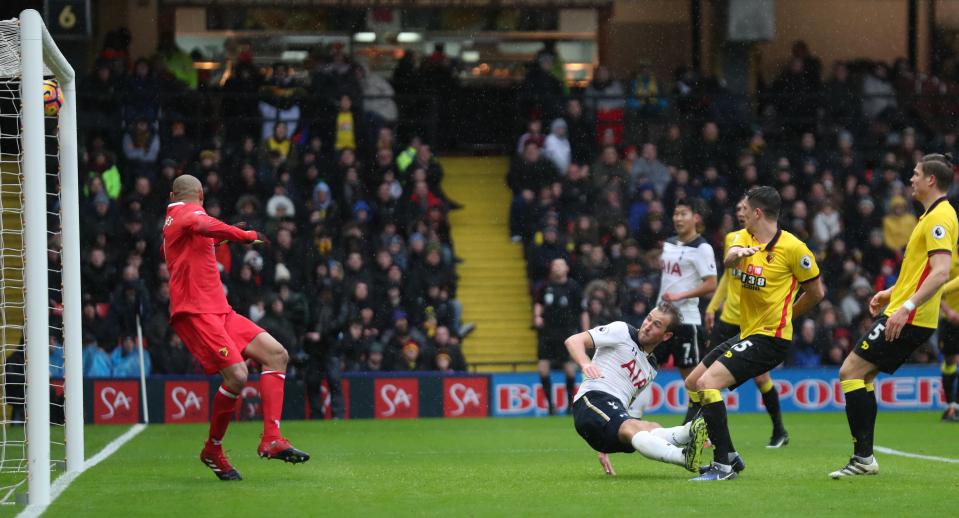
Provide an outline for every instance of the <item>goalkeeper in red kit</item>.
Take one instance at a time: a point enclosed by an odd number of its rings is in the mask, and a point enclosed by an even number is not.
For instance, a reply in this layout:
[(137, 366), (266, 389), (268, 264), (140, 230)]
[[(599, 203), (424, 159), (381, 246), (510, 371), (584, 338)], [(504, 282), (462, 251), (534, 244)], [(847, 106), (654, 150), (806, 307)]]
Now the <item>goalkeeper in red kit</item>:
[(288, 352), (275, 338), (252, 322), (237, 313), (228, 305), (214, 254), (215, 246), (228, 241), (257, 244), (265, 240), (258, 232), (229, 225), (207, 215), (203, 207), (203, 189), (198, 179), (185, 174), (174, 181), (163, 229), (163, 250), (170, 274), (170, 321), (173, 329), (209, 375), (219, 371), (224, 380), (213, 399), (209, 437), (200, 455), (201, 460), (222, 480), (241, 480), (241, 476), (228, 460), (221, 445), (227, 427), (239, 404), (239, 396), (246, 383), (248, 375), (246, 358), (261, 364), (260, 393), (264, 425), (262, 440), (257, 451), (261, 457), (299, 463), (309, 460), (309, 454), (295, 448), (280, 433), (280, 421), (283, 404), (285, 375), (288, 359)]

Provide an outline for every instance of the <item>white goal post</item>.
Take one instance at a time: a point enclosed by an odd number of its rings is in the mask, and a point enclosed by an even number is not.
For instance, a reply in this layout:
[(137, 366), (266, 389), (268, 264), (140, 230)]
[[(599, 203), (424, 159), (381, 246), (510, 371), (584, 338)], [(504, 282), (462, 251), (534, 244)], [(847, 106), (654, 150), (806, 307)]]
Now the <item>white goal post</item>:
[[(84, 462), (82, 353), (77, 129), (76, 124), (76, 79), (74, 71), (55, 44), (36, 10), (24, 10), (18, 19), (0, 22), (18, 25), (19, 38), (18, 49), (7, 39), (0, 40), (0, 73), (5, 76), (19, 74), (20, 128), (19, 169), (22, 180), (23, 285), (25, 289), (24, 300), (25, 405), (26, 479), (29, 505), (46, 506), (51, 499), (51, 474), (54, 464), (51, 460), (50, 371), (51, 330), (50, 325), (51, 291), (58, 292), (62, 300), (62, 337), (64, 361), (64, 437), (66, 472), (80, 472)], [(53, 75), (65, 97), (58, 116), (56, 133), (48, 132), (44, 115), (43, 84), (46, 75)], [(48, 252), (60, 252), (62, 287), (48, 285)], [(53, 161), (47, 147), (47, 138), (56, 138), (58, 150)], [(47, 171), (48, 162), (57, 163), (59, 171)], [(48, 219), (59, 222), (59, 228), (48, 228)], [(10, 69), (11, 55), (20, 62)], [(0, 277), (7, 274), (5, 266), (0, 272)]]

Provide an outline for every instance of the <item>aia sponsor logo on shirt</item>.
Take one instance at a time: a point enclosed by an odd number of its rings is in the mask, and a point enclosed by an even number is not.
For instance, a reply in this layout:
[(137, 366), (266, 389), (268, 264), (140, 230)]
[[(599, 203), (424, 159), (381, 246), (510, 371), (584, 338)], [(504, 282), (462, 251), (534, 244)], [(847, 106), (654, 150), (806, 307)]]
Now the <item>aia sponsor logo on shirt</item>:
[(627, 371), (630, 380), (636, 388), (640, 390), (644, 388), (649, 381), (646, 377), (634, 358), (626, 363), (621, 364), (620, 367)]
[(416, 418), (419, 414), (418, 397), (419, 393), (418, 378), (382, 378), (375, 380), (374, 387), (374, 417), (390, 419), (401, 418)]
[(484, 377), (458, 377), (454, 378), (444, 378), (444, 417), (485, 417), (488, 413), (488, 379)]
[(164, 387), (165, 398), (164, 411), (165, 423), (199, 423), (206, 422), (209, 417), (209, 383), (205, 381), (166, 381)]
[(661, 259), (660, 264), (663, 274), (666, 274), (675, 276), (680, 277), (682, 276), (682, 270), (680, 264), (677, 262), (662, 261)]
[(126, 380), (122, 381), (94, 381), (94, 423), (99, 424), (136, 424), (139, 420), (139, 396), (138, 385), (135, 380)]

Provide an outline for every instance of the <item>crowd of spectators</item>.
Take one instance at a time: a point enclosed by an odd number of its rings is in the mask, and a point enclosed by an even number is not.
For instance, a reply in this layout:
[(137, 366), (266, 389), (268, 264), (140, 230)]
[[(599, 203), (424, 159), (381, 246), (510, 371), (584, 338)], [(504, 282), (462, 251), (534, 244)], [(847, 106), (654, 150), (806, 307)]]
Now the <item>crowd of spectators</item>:
[[(331, 46), (304, 80), (284, 64), (275, 64), (264, 78), (245, 55), (223, 87), (221, 110), (232, 117), (228, 120), (194, 118), (192, 110), (204, 110), (210, 96), (204, 95), (205, 82), (173, 67), (180, 52), (174, 47), (131, 63), (124, 49), (130, 40), (122, 33), (112, 33), (90, 76), (82, 82), (80, 104), (83, 144), (81, 163), (83, 329), (85, 372), (89, 377), (138, 375), (133, 340), (139, 315), (153, 374), (190, 374), (202, 372), (169, 325), (169, 274), (161, 252), (162, 228), (171, 181), (181, 174), (193, 174), (203, 183), (207, 213), (216, 218), (263, 231), (272, 241), (268, 246), (226, 245), (214, 249), (230, 305), (276, 337), (291, 353), (290, 377), (304, 379), (316, 396), (325, 378), (336, 401), (339, 375), (345, 371), (465, 371), (461, 342), (469, 327), (460, 322), (462, 309), (456, 298), (457, 276), (448, 212), (460, 206), (443, 191), (444, 171), (429, 144), (414, 136), (401, 144), (394, 135), (397, 113), (389, 83), (352, 61), (339, 46)], [(381, 97), (363, 103), (363, 94), (371, 92)]]
[[(677, 200), (699, 196), (710, 208), (703, 235), (721, 256), (724, 234), (737, 228), (733, 207), (750, 187), (762, 184), (775, 186), (784, 198), (780, 225), (807, 243), (816, 254), (829, 292), (815, 310), (797, 321), (794, 343), (786, 364), (805, 367), (841, 364), (855, 338), (871, 325), (867, 304), (873, 293), (894, 284), (906, 242), (922, 208), (913, 202), (908, 181), (917, 160), (926, 153), (957, 153), (957, 128), (939, 123), (949, 109), (941, 98), (915, 97), (938, 79), (915, 75), (901, 59), (892, 68), (882, 63), (836, 63), (830, 78), (822, 82), (822, 65), (800, 41), (782, 74), (756, 97), (757, 110), (746, 117), (730, 109), (718, 83), (680, 68), (670, 89), (644, 69), (629, 82), (620, 82), (600, 66), (588, 89), (558, 98), (557, 78), (549, 76), (552, 56), (542, 52), (531, 66), (532, 78), (524, 87), (523, 129), (506, 180), (512, 192), (509, 233), (525, 248), (530, 288), (534, 294), (547, 284), (551, 260), (564, 259), (582, 292), (583, 329), (619, 318), (637, 326), (655, 303), (659, 288), (661, 245), (671, 233), (672, 210)], [(932, 343), (913, 354), (913, 362), (936, 362), (937, 353)]]
[[(130, 376), (138, 371), (132, 339), (140, 316), (153, 374), (197, 374), (200, 370), (168, 324), (169, 274), (162, 259), (160, 237), (169, 185), (178, 174), (191, 173), (203, 182), (208, 213), (264, 231), (273, 242), (269, 247), (222, 246), (215, 249), (230, 304), (276, 336), (293, 357), (290, 374), (305, 380), (317, 395), (322, 379), (334, 386), (343, 371), (466, 369), (460, 345), (466, 332), (456, 294), (456, 258), (447, 213), (461, 207), (443, 191), (444, 172), (430, 145), (410, 133), (400, 142), (395, 131), (419, 106), (394, 94), (419, 90), (438, 95), (452, 80), (452, 65), (440, 47), (417, 64), (411, 52), (400, 61), (390, 81), (371, 72), (336, 43), (316, 51), (305, 68), (255, 66), (250, 54), (241, 53), (228, 78), (218, 85), (192, 67), (192, 59), (164, 36), (155, 56), (130, 60), (128, 34), (121, 30), (110, 33), (90, 75), (81, 81), (79, 110), (82, 134), (82, 266), (85, 369), (88, 376)], [(939, 122), (954, 110), (947, 97), (915, 94), (952, 91), (951, 83), (913, 73), (901, 59), (892, 66), (862, 61), (835, 64), (824, 82), (821, 63), (800, 43), (780, 76), (760, 88), (748, 109), (718, 81), (680, 67), (670, 82), (656, 77), (646, 62), (624, 82), (600, 65), (587, 88), (571, 92), (559, 76), (555, 51), (547, 47), (530, 66), (526, 81), (516, 89), (523, 127), (506, 180), (515, 196), (510, 210), (510, 235), (525, 247), (531, 288), (546, 278), (552, 259), (563, 258), (583, 293), (584, 326), (619, 317), (638, 325), (658, 294), (658, 248), (671, 231), (671, 212), (676, 200), (697, 195), (711, 207), (704, 234), (719, 254), (724, 233), (736, 227), (731, 208), (752, 184), (774, 184), (784, 197), (782, 226), (800, 236), (817, 253), (829, 291), (825, 301), (798, 325), (791, 365), (838, 364), (869, 319), (864, 305), (873, 292), (894, 282), (903, 247), (916, 217), (907, 181), (915, 160), (925, 152), (957, 152), (957, 130)], [(933, 361), (935, 350), (921, 348), (914, 360)]]

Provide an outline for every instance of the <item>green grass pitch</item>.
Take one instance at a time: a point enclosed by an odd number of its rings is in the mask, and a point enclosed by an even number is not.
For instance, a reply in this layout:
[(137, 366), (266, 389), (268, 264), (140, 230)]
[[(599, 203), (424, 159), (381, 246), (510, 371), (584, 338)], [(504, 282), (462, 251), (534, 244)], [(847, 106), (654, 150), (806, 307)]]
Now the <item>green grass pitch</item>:
[[(826, 475), (847, 461), (852, 445), (843, 413), (785, 414), (792, 442), (781, 451), (764, 448), (771, 427), (765, 414), (730, 415), (733, 438), (748, 467), (736, 482), (692, 483), (688, 471), (645, 459), (637, 454), (611, 456), (618, 476), (604, 476), (592, 450), (575, 433), (570, 418), (382, 421), (284, 422), (284, 433), (314, 457), (302, 466), (258, 459), (255, 452), (260, 430), (258, 423), (233, 423), (224, 443), (244, 482), (219, 482), (197, 458), (206, 430), (206, 425), (153, 425), (101, 464), (84, 474), (51, 506), (46, 516), (228, 516), (232, 517), (341, 516), (618, 516), (636, 513), (645, 516), (956, 516), (959, 493), (959, 464), (879, 454), (880, 476), (834, 481)], [(959, 459), (959, 425), (938, 423), (938, 413), (880, 413), (876, 444), (907, 452)], [(88, 427), (88, 443), (92, 452), (126, 429), (118, 427)], [(679, 416), (649, 416), (667, 426), (678, 424)]]

